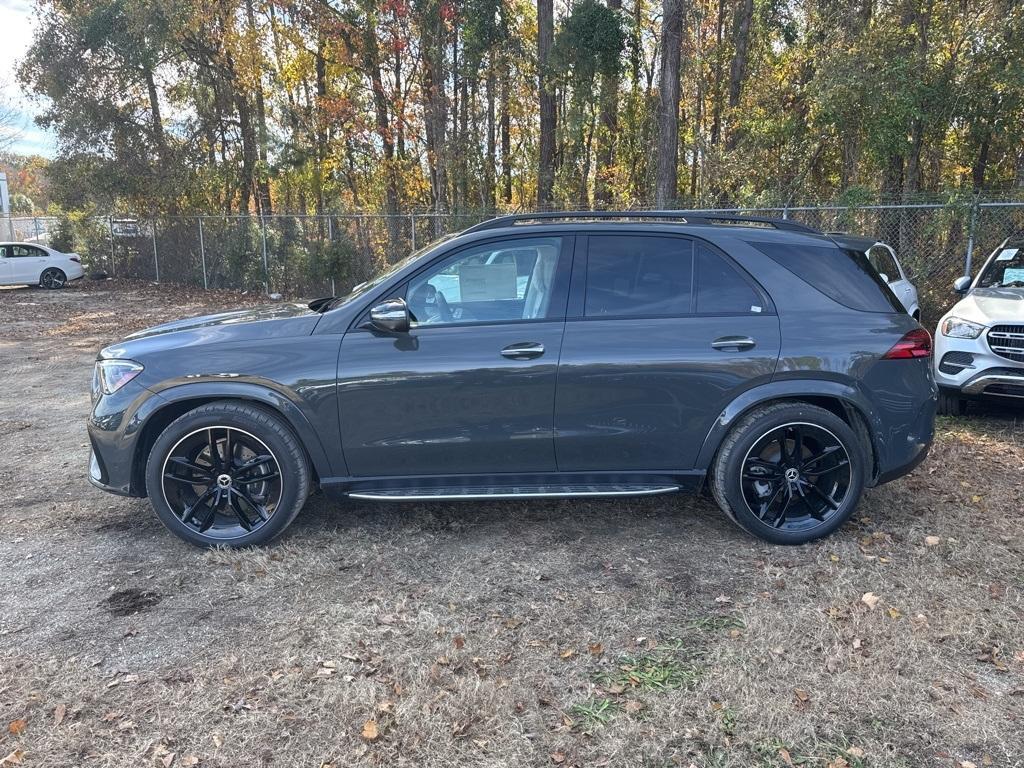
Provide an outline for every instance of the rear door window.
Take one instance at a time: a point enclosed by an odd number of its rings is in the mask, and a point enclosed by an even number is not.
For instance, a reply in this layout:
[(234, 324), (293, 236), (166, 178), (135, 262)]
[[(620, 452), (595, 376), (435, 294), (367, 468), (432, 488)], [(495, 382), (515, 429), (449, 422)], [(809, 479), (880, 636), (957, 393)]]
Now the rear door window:
[(894, 282), (901, 279), (900, 271), (891, 252), (884, 245), (878, 244), (868, 250), (867, 255), (869, 261), (880, 274), (887, 278), (887, 282)]
[(836, 302), (855, 310), (891, 313), (905, 311), (899, 300), (871, 264), (863, 252), (844, 249), (834, 245), (814, 245), (799, 243), (752, 242), (753, 246)]
[(700, 314), (721, 314), (725, 315), (748, 314), (757, 314), (765, 311), (764, 301), (748, 280), (723, 258), (704, 245), (697, 245), (697, 271), (696, 312)]
[(639, 235), (590, 235), (589, 240), (585, 304), (586, 317), (650, 317), (686, 315), (692, 312), (693, 260), (693, 243), (690, 239)]

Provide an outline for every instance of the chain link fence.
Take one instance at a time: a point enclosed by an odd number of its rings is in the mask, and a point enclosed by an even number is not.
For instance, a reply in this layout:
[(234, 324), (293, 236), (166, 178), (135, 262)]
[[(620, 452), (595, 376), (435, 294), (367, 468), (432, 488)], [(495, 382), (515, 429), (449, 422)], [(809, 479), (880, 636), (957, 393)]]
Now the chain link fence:
[[(10, 218), (7, 223), (11, 240), (38, 242), (81, 254), (88, 272), (209, 288), (227, 288), (306, 297), (338, 294), (371, 277), (381, 268), (440, 237), (499, 214), (490, 213), (460, 214), (414, 213), (395, 215), (355, 213), (323, 215), (133, 217), (129, 216)], [(947, 203), (800, 206), (785, 208), (712, 209), (720, 214), (740, 214), (793, 219), (827, 232), (846, 232), (879, 238), (894, 247), (904, 268), (918, 286), (925, 321), (935, 321), (952, 301), (951, 285), (956, 276), (975, 270), (1004, 238), (1024, 233), (1024, 202), (970, 200)]]

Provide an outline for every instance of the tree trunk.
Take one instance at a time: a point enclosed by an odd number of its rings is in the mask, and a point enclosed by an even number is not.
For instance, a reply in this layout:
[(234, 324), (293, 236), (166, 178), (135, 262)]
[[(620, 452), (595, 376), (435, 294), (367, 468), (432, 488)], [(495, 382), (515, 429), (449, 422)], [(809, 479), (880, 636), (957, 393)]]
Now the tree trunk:
[(510, 99), (509, 86), (510, 74), (506, 63), (501, 74), (500, 132), (502, 165), (502, 200), (507, 205), (511, 204), (513, 198), (510, 117)]
[(538, 55), (540, 128), (537, 191), (537, 204), (540, 209), (549, 208), (553, 201), (555, 166), (556, 107), (554, 86), (550, 71), (550, 59), (554, 34), (553, 0), (537, 0), (538, 28), (537, 39)]
[(709, 140), (710, 147), (717, 147), (720, 139), (722, 110), (722, 99), (721, 84), (723, 65), (722, 45), (724, 36), (725, 16), (725, 0), (718, 0), (718, 7), (716, 25), (715, 50), (715, 60), (713, 66), (712, 89), (712, 123)]
[(489, 211), (494, 211), (496, 207), (496, 193), (495, 184), (496, 162), (496, 53), (493, 48), (488, 57), (488, 68), (486, 78), (487, 107), (486, 124), (486, 159), (484, 171), (484, 197), (485, 205)]
[(385, 179), (385, 208), (389, 255), (393, 257), (399, 253), (401, 246), (401, 226), (398, 217), (400, 213), (400, 198), (394, 140), (389, 113), (389, 104), (383, 81), (377, 28), (371, 17), (367, 19), (363, 35), (363, 66), (370, 77), (373, 100), (375, 129), (381, 141), (383, 159), (383, 172)]
[[(619, 76), (617, 70), (614, 75), (602, 75), (600, 99), (601, 110), (600, 114), (594, 188), (594, 199), (597, 206), (606, 208), (610, 206), (613, 196), (610, 177), (614, 160), (614, 149), (617, 130), (617, 123)], [(607, 0), (607, 7), (615, 12), (621, 10), (621, 0)]]
[[(443, 23), (436, 8), (425, 13), (421, 21), (422, 29), (423, 86), (425, 94), (425, 134), (428, 163), (430, 170), (432, 204), (435, 212), (443, 214), (448, 211), (447, 149), (446, 144), (447, 110), (444, 32)], [(439, 217), (434, 217), (436, 235), (441, 234)]]
[(656, 150), (656, 168), (655, 201), (657, 207), (662, 208), (675, 204), (677, 199), (680, 85), (680, 58), (684, 8), (682, 0), (663, 0), (663, 19), (661, 43), (661, 62), (658, 110), (657, 114), (658, 134)]
[[(743, 85), (746, 75), (753, 14), (753, 0), (742, 0), (737, 8), (734, 23), (734, 54), (731, 62), (728, 98), (728, 104), (731, 111), (737, 108), (739, 104)], [(729, 134), (727, 149), (734, 149), (739, 137), (734, 128)]]

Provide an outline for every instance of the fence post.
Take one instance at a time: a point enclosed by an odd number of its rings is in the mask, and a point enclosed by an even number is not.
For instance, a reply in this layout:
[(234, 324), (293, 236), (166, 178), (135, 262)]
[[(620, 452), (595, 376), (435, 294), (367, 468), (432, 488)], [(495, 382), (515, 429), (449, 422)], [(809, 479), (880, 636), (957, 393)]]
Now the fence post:
[(967, 248), (965, 262), (964, 274), (969, 277), (971, 275), (974, 244), (977, 216), (979, 206), (978, 205), (980, 195), (976, 194), (972, 199), (970, 206), (970, 213)]
[(411, 246), (413, 251), (417, 250), (416, 249), (416, 229), (415, 214), (410, 213), (411, 232)]
[(113, 216), (111, 213), (108, 217), (108, 223), (111, 247), (110, 270), (110, 275), (112, 278), (115, 274), (115, 243), (113, 221)]
[(208, 288), (207, 269), (206, 265), (204, 239), (203, 222), (203, 218), (201, 214), (198, 218), (199, 228), (199, 240), (204, 290)]
[(267, 248), (266, 227), (264, 214), (261, 211), (259, 215), (260, 223), (262, 246), (262, 257), (263, 259), (265, 292), (268, 296), (270, 293), (269, 272)]
[(152, 221), (151, 231), (155, 272), (155, 282), (160, 283), (160, 276), (157, 245), (157, 222), (155, 218)]

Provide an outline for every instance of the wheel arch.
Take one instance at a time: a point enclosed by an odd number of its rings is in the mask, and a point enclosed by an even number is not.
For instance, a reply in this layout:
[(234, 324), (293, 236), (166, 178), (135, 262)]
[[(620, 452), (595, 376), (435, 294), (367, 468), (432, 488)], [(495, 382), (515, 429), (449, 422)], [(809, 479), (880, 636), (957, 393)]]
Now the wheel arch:
[(138, 495), (146, 495), (146, 464), (153, 445), (165, 428), (185, 413), (212, 402), (233, 401), (255, 405), (276, 415), (290, 428), (305, 452), (316, 484), (323, 477), (334, 475), (330, 461), (317, 433), (303, 412), (290, 400), (274, 390), (246, 383), (212, 387), (208, 382), (181, 385), (159, 392), (139, 428), (133, 451), (131, 470), (131, 488)]
[(801, 402), (820, 407), (831, 412), (848, 424), (858, 436), (871, 465), (871, 473), (866, 482), (867, 487), (874, 485), (879, 474), (879, 449), (875, 439), (876, 427), (871, 407), (854, 387), (839, 382), (823, 381), (785, 381), (769, 383), (744, 392), (723, 409), (707, 434), (698, 455), (696, 468), (710, 471), (719, 449), (733, 425), (753, 410), (766, 405), (783, 402)]

